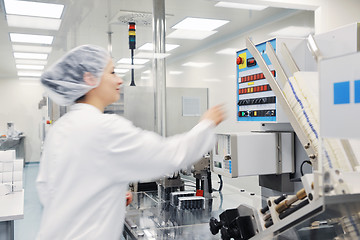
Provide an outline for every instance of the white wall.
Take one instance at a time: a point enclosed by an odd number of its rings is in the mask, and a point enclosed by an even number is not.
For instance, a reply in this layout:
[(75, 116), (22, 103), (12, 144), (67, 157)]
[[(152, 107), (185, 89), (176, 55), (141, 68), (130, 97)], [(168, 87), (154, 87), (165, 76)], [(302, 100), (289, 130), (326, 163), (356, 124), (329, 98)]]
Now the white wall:
[(38, 108), (38, 104), (42, 97), (43, 89), (39, 82), (29, 81), (31, 82), (22, 81), (15, 79), (8, 80), (0, 80), (0, 134), (6, 134), (7, 128), (7, 122), (14, 122), (15, 129), (25, 133), (25, 160), (28, 162), (37, 162), (40, 158), (40, 148), (39, 127), (41, 119), (41, 112)]
[(355, 22), (360, 22), (360, 0), (347, 0), (343, 1), (333, 0), (320, 0), (320, 7), (315, 12), (315, 31), (317, 34), (326, 32), (345, 25)]

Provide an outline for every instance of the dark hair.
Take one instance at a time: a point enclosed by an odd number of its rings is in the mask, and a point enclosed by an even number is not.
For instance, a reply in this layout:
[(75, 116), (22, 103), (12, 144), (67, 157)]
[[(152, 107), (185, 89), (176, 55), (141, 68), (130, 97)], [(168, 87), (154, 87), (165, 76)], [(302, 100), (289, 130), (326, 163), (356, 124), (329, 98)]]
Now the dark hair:
[(84, 100), (86, 95), (84, 95), (75, 100), (75, 103), (77, 103)]

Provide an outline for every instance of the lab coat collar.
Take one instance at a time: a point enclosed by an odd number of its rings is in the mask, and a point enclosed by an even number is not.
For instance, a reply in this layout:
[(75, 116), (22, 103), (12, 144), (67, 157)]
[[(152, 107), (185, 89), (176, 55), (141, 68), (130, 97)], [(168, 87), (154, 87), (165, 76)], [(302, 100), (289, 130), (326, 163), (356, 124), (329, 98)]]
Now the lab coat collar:
[(92, 111), (102, 114), (102, 112), (97, 108), (96, 107), (89, 104), (83, 103), (77, 103), (73, 105), (70, 108), (71, 111), (84, 110)]

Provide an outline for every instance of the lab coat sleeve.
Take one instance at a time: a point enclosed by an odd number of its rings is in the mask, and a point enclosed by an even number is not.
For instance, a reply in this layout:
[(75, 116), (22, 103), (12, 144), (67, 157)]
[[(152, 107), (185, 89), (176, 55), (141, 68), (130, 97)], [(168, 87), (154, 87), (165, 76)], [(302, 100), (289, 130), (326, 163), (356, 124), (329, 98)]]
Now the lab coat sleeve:
[(128, 181), (148, 180), (161, 177), (167, 174), (172, 174), (173, 172), (186, 167), (196, 162), (211, 149), (215, 142), (215, 138), (214, 129), (215, 125), (213, 121), (209, 120), (203, 120), (188, 132), (170, 137), (164, 138), (153, 132), (142, 130), (133, 126), (131, 122), (121, 118), (121, 120), (114, 119), (111, 125), (112, 137), (106, 145), (109, 162), (108, 167), (109, 174), (114, 177), (116, 181)]

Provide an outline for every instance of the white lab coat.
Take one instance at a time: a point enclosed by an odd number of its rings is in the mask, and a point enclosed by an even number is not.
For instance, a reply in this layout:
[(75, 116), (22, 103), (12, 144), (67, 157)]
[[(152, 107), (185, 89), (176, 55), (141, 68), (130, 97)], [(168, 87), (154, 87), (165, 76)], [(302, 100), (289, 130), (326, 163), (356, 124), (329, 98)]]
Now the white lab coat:
[(122, 233), (125, 215), (125, 197), (129, 182), (161, 177), (187, 166), (195, 162), (212, 147), (215, 141), (214, 133), (214, 123), (209, 120), (202, 121), (191, 130), (186, 133), (167, 138), (163, 138), (157, 134), (134, 127), (131, 122), (117, 115), (102, 114), (97, 108), (87, 104), (76, 104), (71, 107), (71, 111), (58, 120), (49, 131), (44, 147), (37, 179), (37, 187), (40, 200), (43, 205), (43, 214), (39, 233), (37, 239), (42, 240), (93, 239), (118, 240)]

